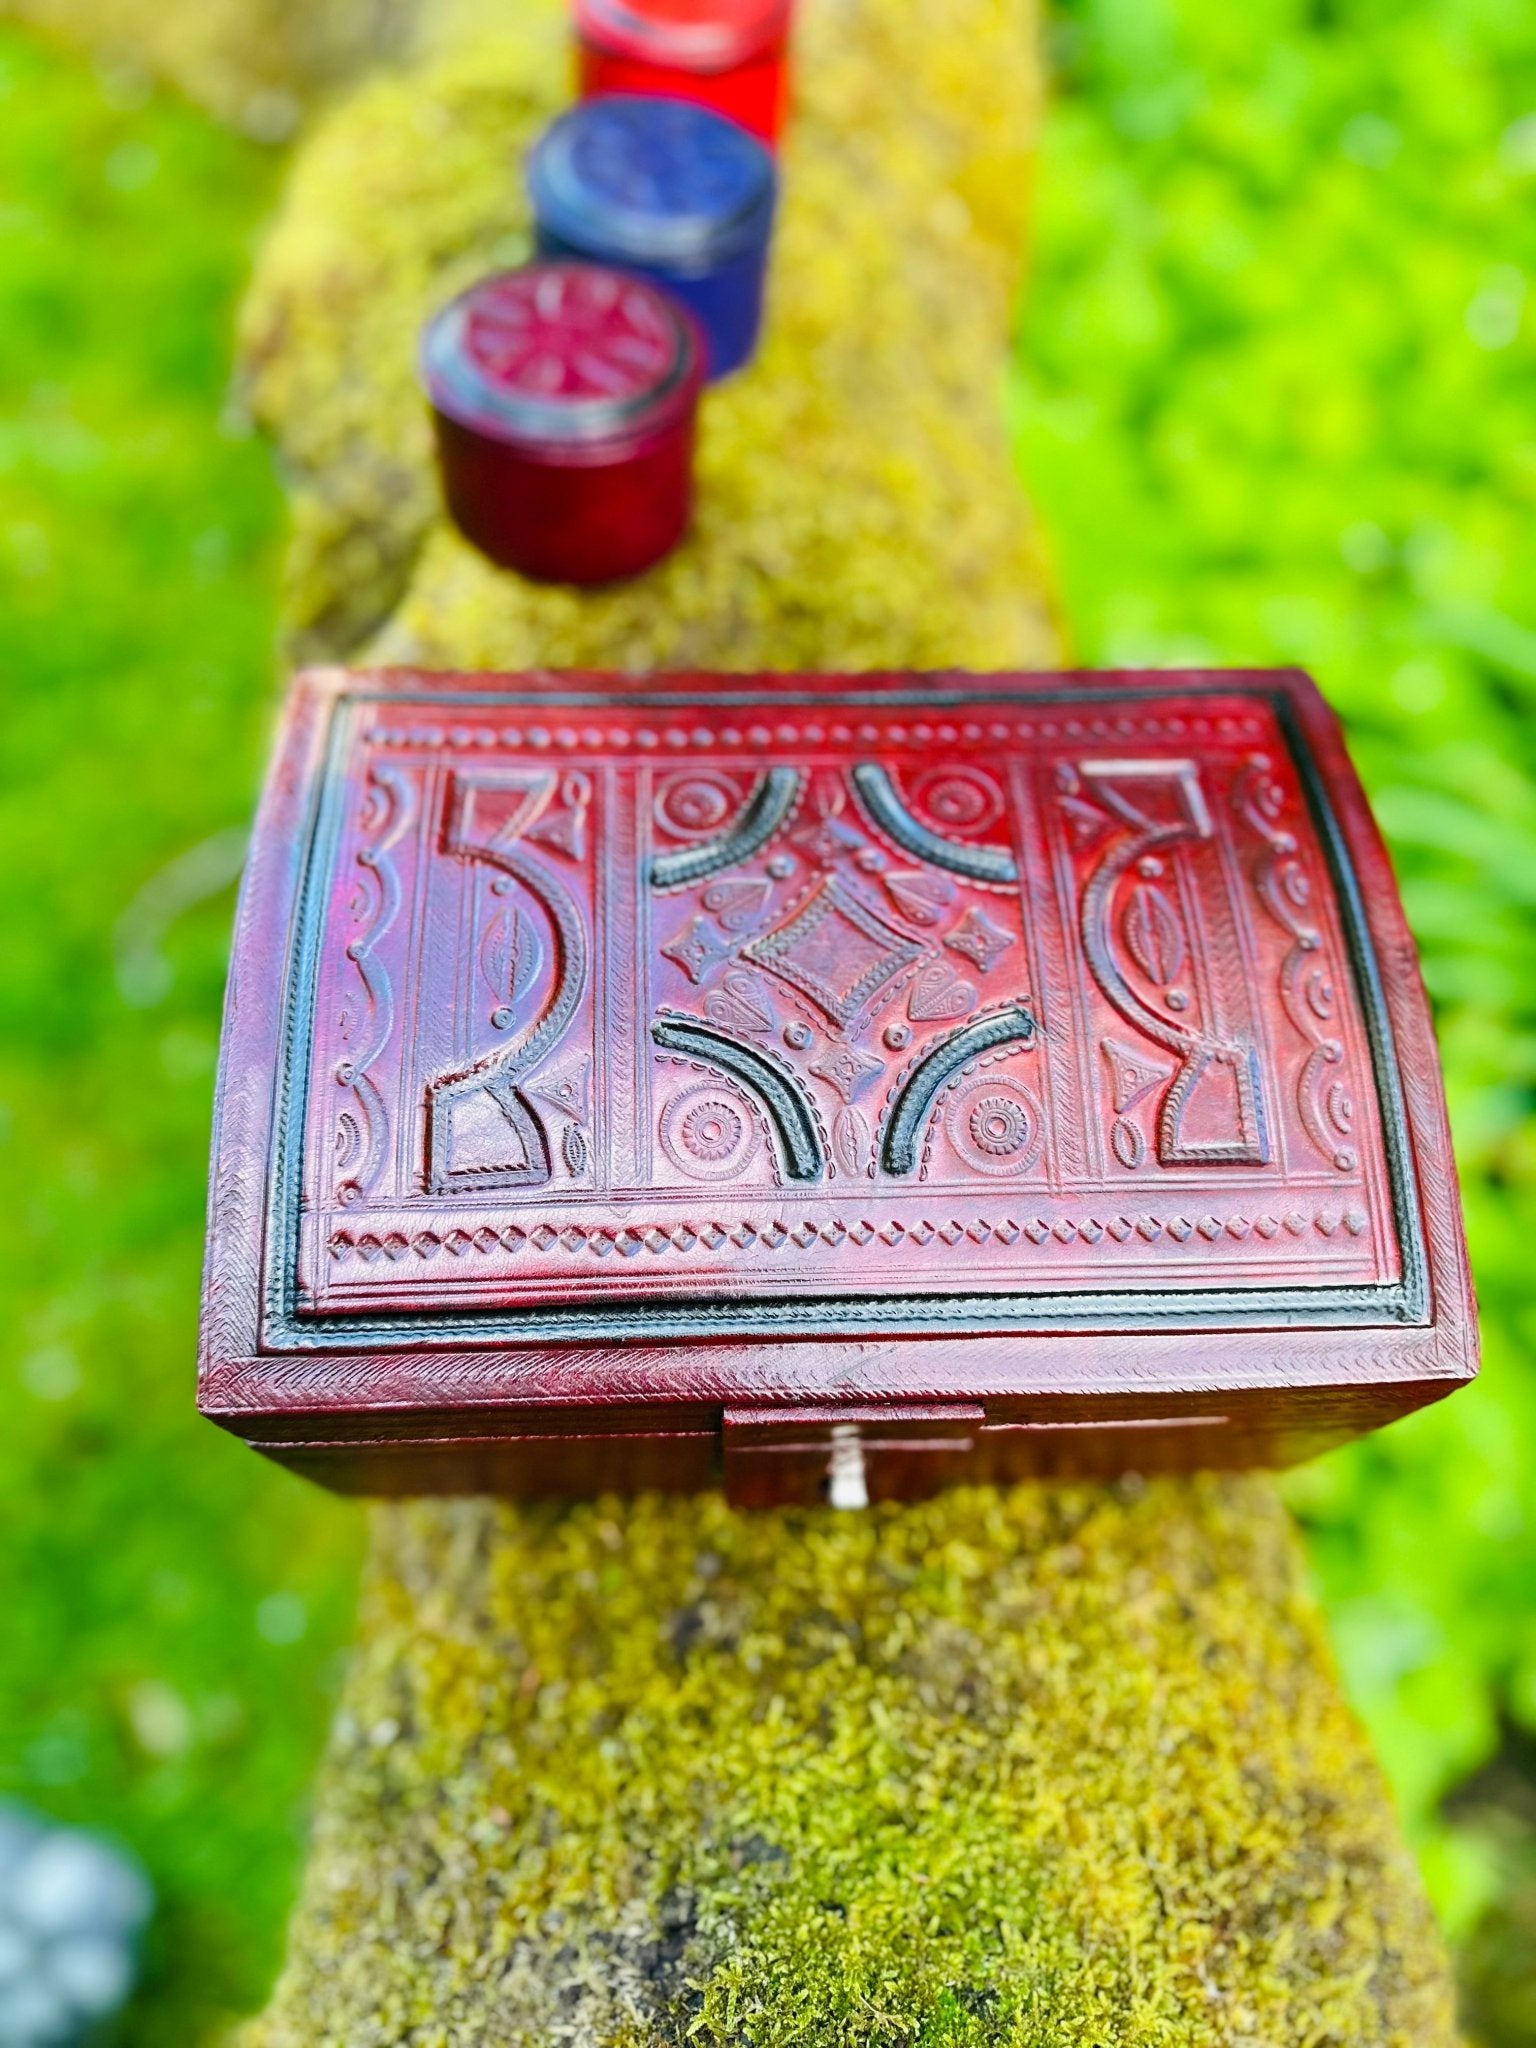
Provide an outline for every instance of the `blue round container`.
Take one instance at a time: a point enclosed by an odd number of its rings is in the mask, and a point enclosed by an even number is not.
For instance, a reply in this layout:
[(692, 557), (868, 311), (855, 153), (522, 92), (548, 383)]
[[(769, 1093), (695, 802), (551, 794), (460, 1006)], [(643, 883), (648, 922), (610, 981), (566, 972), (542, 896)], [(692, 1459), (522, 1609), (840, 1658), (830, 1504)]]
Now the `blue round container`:
[(530, 153), (529, 182), (541, 255), (582, 259), (630, 271), (670, 290), (692, 310), (704, 333), (711, 381), (739, 368), (753, 354), (761, 321), (764, 279), (776, 194), (774, 157), (758, 139), (712, 110), (686, 101), (654, 96), (605, 95), (578, 104), (552, 124)]

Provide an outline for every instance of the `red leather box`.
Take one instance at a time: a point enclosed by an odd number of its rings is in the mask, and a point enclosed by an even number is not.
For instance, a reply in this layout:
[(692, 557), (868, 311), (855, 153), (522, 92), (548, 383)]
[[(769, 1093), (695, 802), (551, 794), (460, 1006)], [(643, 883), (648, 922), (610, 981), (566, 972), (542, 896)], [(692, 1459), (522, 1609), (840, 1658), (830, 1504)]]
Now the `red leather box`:
[(911, 1495), (954, 1480), (1295, 1459), (1436, 1398), (1475, 1372), (1475, 1325), (1436, 1050), (1392, 875), (1331, 713), (1298, 672), (644, 678), (319, 671), (298, 679), (260, 815), (239, 912), (216, 1108), (200, 1385), (202, 1410), (270, 1455), (343, 1489), (568, 1493), (724, 1484), (741, 1503)]

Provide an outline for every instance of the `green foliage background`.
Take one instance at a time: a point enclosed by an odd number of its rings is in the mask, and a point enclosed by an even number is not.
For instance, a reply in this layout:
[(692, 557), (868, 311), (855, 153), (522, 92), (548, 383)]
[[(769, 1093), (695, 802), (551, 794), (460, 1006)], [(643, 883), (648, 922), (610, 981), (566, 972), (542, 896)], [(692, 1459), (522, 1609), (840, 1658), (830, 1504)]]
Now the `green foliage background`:
[(273, 705), (281, 494), (264, 448), (225, 417), (232, 311), (281, 163), (128, 77), (104, 75), (0, 30), (0, 873), (4, 875), (0, 980), (0, 1169), (9, 1278), (0, 1353), (0, 1792), (118, 1834), (146, 1860), (161, 1897), (150, 1983), (129, 2040), (186, 2048), (262, 1998), (302, 1848), (303, 1808), (351, 1604), (357, 1517), (197, 1421), (191, 1409), (208, 1113), (239, 831), (249, 814)]
[[(1525, 1267), (1536, 1231), (1536, 441), (1527, 281), (1536, 263), (1536, 13), (1516, 0), (1252, 0), (1067, 0), (1052, 15), (1053, 104), (1012, 399), (1021, 465), (1052, 540), (1074, 652), (1084, 661), (1302, 660), (1342, 708), (1398, 861), (1441, 1028), (1485, 1319), (1486, 1376), (1475, 1390), (1292, 1479), (1353, 1698), (1371, 1723), (1462, 1956), (1478, 2037), (1509, 2044), (1536, 2036), (1536, 1482), (1536, 1317)], [(195, 1423), (189, 1405), (207, 1110), (234, 867), (271, 716), (281, 497), (267, 458), (227, 407), (230, 314), (281, 163), (169, 99), (0, 29), (0, 870), (7, 876), (0, 1000), (0, 1175), (8, 1192), (11, 1310), (0, 1339), (0, 1791), (116, 1831), (148, 1860), (165, 1904), (132, 2042), (191, 2043), (262, 1995), (298, 1858), (304, 1796), (347, 1628), (358, 1517)]]

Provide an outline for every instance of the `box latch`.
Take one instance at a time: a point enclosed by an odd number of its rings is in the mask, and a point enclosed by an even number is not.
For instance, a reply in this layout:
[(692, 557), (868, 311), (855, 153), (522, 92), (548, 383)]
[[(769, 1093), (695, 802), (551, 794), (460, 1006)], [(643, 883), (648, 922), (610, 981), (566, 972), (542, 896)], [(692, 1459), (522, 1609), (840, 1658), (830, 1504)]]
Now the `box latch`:
[(923, 1497), (963, 1478), (984, 1413), (978, 1404), (887, 1403), (873, 1404), (727, 1407), (723, 1419), (724, 1478), (728, 1499), (737, 1508), (825, 1504), (842, 1508), (861, 1508), (878, 1499), (909, 1500)]

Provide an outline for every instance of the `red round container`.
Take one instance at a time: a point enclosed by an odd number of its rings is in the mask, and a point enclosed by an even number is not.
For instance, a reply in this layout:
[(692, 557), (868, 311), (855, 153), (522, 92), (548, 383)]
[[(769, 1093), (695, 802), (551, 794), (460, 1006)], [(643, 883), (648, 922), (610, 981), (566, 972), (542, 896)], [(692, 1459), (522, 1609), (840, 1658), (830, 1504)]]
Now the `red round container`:
[(702, 102), (772, 144), (782, 129), (787, 100), (787, 53), (791, 0), (575, 0), (579, 89), (583, 99), (599, 93), (660, 94)]
[(703, 344), (690, 314), (669, 295), (638, 279), (589, 264), (550, 262), (484, 279), (432, 318), (423, 336), (422, 373), (435, 418), (442, 479), (450, 514), (465, 536), (497, 563), (538, 580), (592, 585), (631, 575), (651, 565), (678, 543), (690, 519), (695, 416), (703, 368)]

